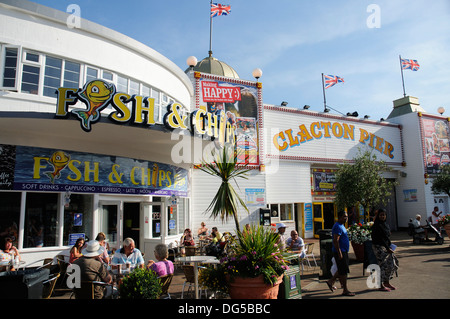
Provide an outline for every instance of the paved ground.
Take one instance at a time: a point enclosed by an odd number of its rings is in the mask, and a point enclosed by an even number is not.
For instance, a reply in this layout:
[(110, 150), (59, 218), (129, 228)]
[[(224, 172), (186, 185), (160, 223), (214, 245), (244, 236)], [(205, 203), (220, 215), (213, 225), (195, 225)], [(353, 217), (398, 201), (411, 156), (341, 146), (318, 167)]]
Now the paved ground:
[[(429, 299), (450, 299), (450, 241), (446, 235), (443, 246), (434, 243), (414, 245), (406, 232), (400, 231), (392, 234), (392, 242), (398, 246), (396, 252), (400, 267), (397, 276), (390, 282), (399, 289), (388, 292), (383, 292), (369, 288), (367, 284), (368, 276), (363, 273), (363, 264), (357, 261), (351, 248), (350, 256), (350, 272), (348, 280), (348, 286), (351, 291), (355, 292), (356, 296), (352, 297), (341, 296), (342, 290), (338, 288), (340, 283), (336, 283), (338, 290), (333, 293), (329, 290), (322, 275), (320, 267), (320, 248), (318, 239), (309, 239), (305, 242), (314, 242), (314, 254), (319, 265), (314, 269), (309, 269), (306, 265), (304, 273), (301, 277), (302, 295), (303, 300), (322, 299)], [(180, 299), (185, 278), (182, 270), (178, 268), (169, 290), (172, 299)], [(52, 297), (52, 299), (67, 299), (69, 294)], [(192, 294), (187, 294), (184, 298), (193, 298)]]
[[(302, 295), (303, 299), (450, 299), (450, 241), (446, 235), (443, 246), (432, 243), (413, 245), (412, 240), (405, 232), (394, 232), (391, 239), (397, 246), (396, 255), (399, 261), (398, 277), (394, 277), (390, 284), (398, 288), (389, 292), (384, 292), (369, 288), (367, 284), (368, 275), (363, 274), (363, 264), (357, 262), (352, 251), (350, 254), (351, 262), (348, 280), (348, 286), (351, 291), (355, 292), (356, 296), (352, 297), (345, 297), (341, 295), (343, 289), (339, 289), (333, 293), (328, 288), (325, 282), (325, 278), (314, 276), (302, 281)], [(340, 288), (338, 282), (336, 287)]]

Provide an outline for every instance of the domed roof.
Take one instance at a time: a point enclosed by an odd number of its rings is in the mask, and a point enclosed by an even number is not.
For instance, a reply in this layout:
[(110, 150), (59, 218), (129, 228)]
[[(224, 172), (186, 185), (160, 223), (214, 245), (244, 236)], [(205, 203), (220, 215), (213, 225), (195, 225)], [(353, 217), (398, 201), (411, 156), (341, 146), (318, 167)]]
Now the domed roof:
[[(239, 76), (235, 70), (230, 66), (224, 62), (220, 61), (212, 56), (212, 52), (210, 50), (209, 56), (198, 62), (193, 69), (195, 71), (217, 75), (235, 78), (239, 78)], [(189, 71), (188, 67), (185, 72)]]

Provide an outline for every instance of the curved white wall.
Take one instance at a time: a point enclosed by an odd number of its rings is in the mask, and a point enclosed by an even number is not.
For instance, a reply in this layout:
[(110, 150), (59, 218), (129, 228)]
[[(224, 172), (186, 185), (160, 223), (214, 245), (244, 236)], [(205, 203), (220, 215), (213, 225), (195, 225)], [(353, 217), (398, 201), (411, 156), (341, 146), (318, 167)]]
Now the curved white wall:
[(191, 82), (185, 73), (171, 61), (154, 50), (124, 35), (89, 21), (81, 19), (81, 28), (69, 28), (66, 23), (68, 14), (50, 8), (26, 1), (7, 1), (3, 0), (0, 4), (0, 42), (16, 45), (20, 45), (24, 48), (94, 66), (118, 73), (149, 85), (166, 93), (187, 107), (189, 107), (193, 90)]

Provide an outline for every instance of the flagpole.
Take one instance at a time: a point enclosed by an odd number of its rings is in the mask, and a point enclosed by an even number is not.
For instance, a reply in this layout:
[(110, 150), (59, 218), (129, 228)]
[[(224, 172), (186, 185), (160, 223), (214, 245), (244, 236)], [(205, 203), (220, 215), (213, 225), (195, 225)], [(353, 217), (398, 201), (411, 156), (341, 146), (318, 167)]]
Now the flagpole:
[(405, 88), (404, 82), (403, 69), (401, 59), (401, 55), (399, 55), (400, 66), (401, 70), (402, 80), (403, 91), (404, 97), (406, 97)]
[(212, 57), (212, 19), (213, 19), (211, 15), (211, 12), (212, 0), (210, 2), (210, 40), (209, 53), (209, 57)]
[(326, 109), (327, 108), (326, 103), (325, 89), (324, 84), (324, 75), (322, 72), (322, 87), (323, 91), (324, 105), (324, 113)]

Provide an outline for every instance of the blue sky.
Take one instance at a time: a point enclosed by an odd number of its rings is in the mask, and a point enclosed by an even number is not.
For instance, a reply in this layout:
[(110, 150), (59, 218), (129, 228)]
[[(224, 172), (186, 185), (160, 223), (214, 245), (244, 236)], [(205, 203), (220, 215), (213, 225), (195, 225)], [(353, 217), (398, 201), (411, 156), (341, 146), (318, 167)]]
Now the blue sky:
[[(443, 115), (450, 115), (450, 0), (418, 0), (414, 1), (398, 0), (319, 0), (315, 1), (297, 0), (226, 0), (218, 3), (231, 5), (231, 15), (214, 17), (212, 48), (214, 57), (232, 66), (242, 79), (252, 80), (252, 69), (262, 68), (263, 103), (279, 105), (283, 101), (288, 101), (288, 106), (301, 108), (306, 104), (311, 106), (310, 110), (323, 112), (323, 101), (321, 73), (341, 76), (345, 81), (326, 90), (327, 105), (342, 113), (357, 111), (361, 117), (368, 114), (373, 121), (387, 117), (392, 110), (393, 100), (403, 97), (403, 93), (399, 57), (417, 60), (420, 65), (419, 71), (404, 70), (406, 94), (417, 97), (421, 105), (428, 113), (437, 114), (437, 108), (442, 105), (448, 111)], [(81, 8), (81, 17), (122, 33), (147, 45), (170, 59), (182, 69), (186, 69), (186, 57), (194, 55), (199, 61), (208, 55), (209, 45), (209, 0), (131, 0), (127, 1), (61, 0), (36, 0), (35, 2), (63, 11), (73, 2)], [(331, 113), (340, 114), (332, 109)]]

